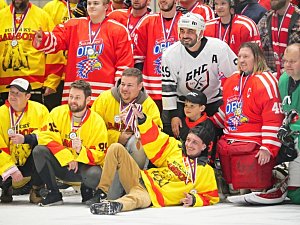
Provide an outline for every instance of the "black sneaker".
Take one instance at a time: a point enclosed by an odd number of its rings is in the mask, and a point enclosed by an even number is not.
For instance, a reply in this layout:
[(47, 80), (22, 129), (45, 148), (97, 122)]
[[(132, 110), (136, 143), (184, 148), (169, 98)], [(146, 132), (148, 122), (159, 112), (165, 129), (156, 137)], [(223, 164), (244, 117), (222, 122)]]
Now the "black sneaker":
[(86, 205), (90, 206), (95, 203), (99, 203), (107, 198), (107, 194), (100, 189), (96, 190), (98, 191), (95, 191), (94, 195), (91, 199), (86, 201), (86, 203), (85, 201)]
[(1, 203), (9, 203), (13, 201), (12, 192), (13, 194), (12, 186), (6, 187), (2, 186), (2, 190), (1, 197), (0, 196)]
[(46, 206), (61, 205), (63, 204), (62, 195), (59, 191), (55, 191), (49, 190), (47, 195), (46, 198), (43, 199), (41, 203), (39, 203), (39, 206)]
[(88, 200), (92, 199), (94, 195), (93, 194), (93, 189), (91, 188), (86, 187), (82, 182), (80, 189), (81, 194), (82, 198), (82, 203), (86, 203)]
[(95, 203), (90, 206), (90, 210), (92, 214), (105, 215), (114, 215), (118, 213), (122, 210), (123, 206), (123, 204), (119, 202), (111, 201), (103, 201), (99, 203)]

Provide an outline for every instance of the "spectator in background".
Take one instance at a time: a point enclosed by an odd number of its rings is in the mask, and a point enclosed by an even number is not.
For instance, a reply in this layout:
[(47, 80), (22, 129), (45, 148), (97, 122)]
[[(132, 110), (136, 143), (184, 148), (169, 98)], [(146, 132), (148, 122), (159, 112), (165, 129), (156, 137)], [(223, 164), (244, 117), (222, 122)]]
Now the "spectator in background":
[(238, 14), (246, 16), (250, 18), (257, 24), (267, 11), (267, 9), (263, 7), (259, 4), (258, 5), (257, 0), (236, 0), (235, 6), (235, 13)]
[(2, 103), (3, 105), (8, 96), (8, 89), (5, 88), (15, 79), (20, 78), (26, 79), (30, 83), (32, 88), (31, 99), (41, 103), (45, 103), (48, 108), (52, 108), (52, 102), (48, 101), (47, 96), (55, 92), (62, 75), (64, 65), (57, 59), (62, 56), (62, 54), (54, 55), (48, 55), (35, 49), (32, 45), (35, 30), (42, 29), (46, 31), (50, 31), (53, 29), (54, 25), (52, 20), (47, 13), (27, 0), (12, 0), (11, 6), (1, 10), (0, 14), (1, 18), (7, 18), (1, 20), (0, 33), (0, 89)]
[(234, 0), (215, 0), (215, 10), (218, 18), (211, 20), (206, 23), (206, 28), (204, 34), (205, 36), (217, 38), (227, 43), (234, 52), (236, 54), (238, 54), (239, 48), (242, 43), (251, 41), (261, 45), (259, 33), (258, 29), (254, 21), (246, 16), (240, 15), (235, 14), (234, 10), (235, 6)]
[[(270, 69), (277, 74), (277, 78), (279, 78), (281, 74), (281, 70), (283, 67), (282, 59), (285, 49), (289, 44), (296, 43), (300, 43), (300, 12), (299, 8), (291, 4), (290, 5), (290, 0), (271, 0), (271, 6), (272, 10), (265, 15), (259, 22), (258, 27), (260, 34), (262, 45), (263, 51), (266, 58), (267, 64)], [(281, 22), (278, 20), (281, 19)]]
[(122, 73), (126, 68), (133, 67), (132, 45), (130, 36), (126, 28), (113, 20), (109, 20), (106, 16), (106, 11), (108, 7), (108, 0), (88, 0), (87, 3), (88, 18), (84, 17), (71, 19), (65, 23), (57, 26), (53, 32), (48, 33), (41, 30), (36, 32), (33, 44), (36, 48), (47, 53), (52, 53), (61, 50), (68, 50), (68, 55), (65, 80), (62, 101), (64, 104), (68, 98), (71, 83), (75, 80), (83, 79), (91, 83), (92, 90), (91, 103), (95, 100), (100, 93), (113, 87), (116, 81), (120, 78)]

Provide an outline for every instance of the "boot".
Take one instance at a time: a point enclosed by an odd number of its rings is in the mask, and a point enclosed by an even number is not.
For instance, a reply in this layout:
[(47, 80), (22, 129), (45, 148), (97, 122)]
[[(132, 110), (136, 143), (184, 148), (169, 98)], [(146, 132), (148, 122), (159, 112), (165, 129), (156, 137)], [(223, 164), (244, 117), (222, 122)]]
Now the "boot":
[(93, 204), (90, 206), (90, 210), (92, 214), (105, 215), (114, 215), (117, 213), (121, 212), (122, 208), (123, 208), (123, 204), (119, 202), (111, 201), (101, 201), (103, 202)]
[(39, 203), (39, 206), (48, 206), (59, 205), (63, 204), (62, 195), (58, 190), (49, 190), (47, 195), (45, 199), (42, 199), (41, 203)]
[(33, 185), (30, 191), (30, 193), (29, 197), (30, 203), (32, 203), (36, 204), (41, 203), (43, 198), (42, 197), (40, 194), (40, 191), (43, 186), (39, 186)]
[(4, 184), (2, 187), (2, 191), (0, 199), (1, 201), (1, 203), (9, 203), (13, 201), (12, 192), (13, 192), (12, 187), (13, 186), (6, 187)]
[(82, 203), (86, 203), (89, 200), (93, 198), (93, 189), (91, 188), (86, 187), (82, 182), (80, 189), (81, 194), (82, 198)]
[(95, 203), (99, 203), (107, 198), (107, 194), (100, 189), (98, 189), (94, 194), (93, 198), (89, 199), (91, 200), (86, 201), (86, 205), (90, 206)]

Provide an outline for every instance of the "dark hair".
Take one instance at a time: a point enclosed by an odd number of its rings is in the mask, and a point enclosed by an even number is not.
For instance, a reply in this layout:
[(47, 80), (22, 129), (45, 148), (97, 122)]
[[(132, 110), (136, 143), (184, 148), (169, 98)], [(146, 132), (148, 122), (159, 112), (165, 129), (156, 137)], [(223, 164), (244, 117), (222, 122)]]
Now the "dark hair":
[(142, 70), (140, 70), (136, 68), (128, 68), (124, 70), (122, 74), (122, 76), (135, 77), (137, 77), (137, 81), (139, 85), (142, 81), (143, 83), (143, 75), (141, 71)]
[[(268, 69), (268, 68), (265, 57), (262, 50), (261, 49), (258, 45), (257, 43), (250, 42), (246, 42), (242, 44), (239, 49), (240, 50), (243, 48), (249, 48), (251, 51), (254, 57), (254, 62), (253, 73), (262, 72), (267, 71)], [(238, 68), (240, 71), (240, 68), (238, 64)]]
[(78, 80), (74, 81), (71, 85), (71, 88), (75, 88), (78, 89), (83, 90), (85, 97), (86, 98), (90, 96), (91, 96), (92, 92), (91, 87), (89, 83), (83, 80)]

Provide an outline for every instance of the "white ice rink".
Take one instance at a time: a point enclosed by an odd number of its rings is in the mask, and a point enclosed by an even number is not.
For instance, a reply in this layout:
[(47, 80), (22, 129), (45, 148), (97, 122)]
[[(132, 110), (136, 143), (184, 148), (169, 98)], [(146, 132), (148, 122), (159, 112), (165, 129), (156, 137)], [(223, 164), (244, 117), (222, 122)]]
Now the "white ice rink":
[(284, 205), (264, 206), (238, 206), (227, 203), (222, 203), (212, 206), (192, 208), (175, 207), (155, 208), (150, 208), (146, 209), (120, 213), (113, 216), (108, 216), (94, 215), (90, 213), (89, 208), (81, 203), (81, 195), (68, 196), (64, 197), (64, 205), (48, 207), (41, 207), (29, 203), (29, 198), (27, 194), (22, 196), (14, 196), (14, 202), (7, 204), (0, 204), (0, 225), (99, 225), (177, 225), (251, 225), (300, 225), (300, 206), (291, 204), (287, 201)]

